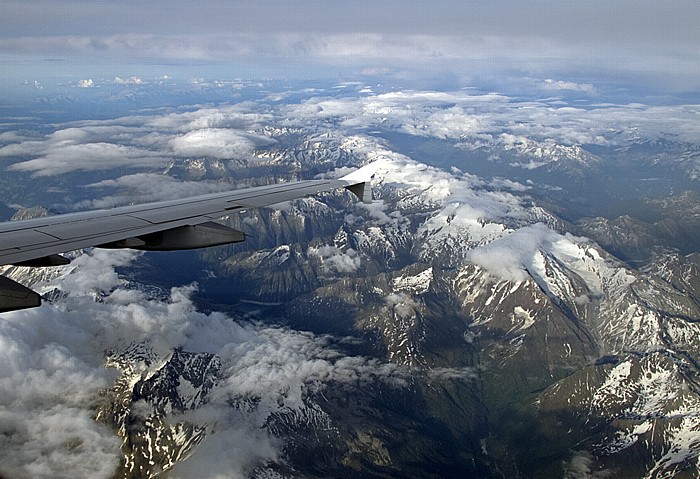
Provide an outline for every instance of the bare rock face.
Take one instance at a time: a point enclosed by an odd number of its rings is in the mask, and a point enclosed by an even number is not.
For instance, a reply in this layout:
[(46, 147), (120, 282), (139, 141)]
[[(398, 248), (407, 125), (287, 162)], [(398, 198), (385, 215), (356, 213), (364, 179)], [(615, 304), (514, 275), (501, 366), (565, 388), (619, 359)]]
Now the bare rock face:
[(19, 210), (13, 215), (11, 219), (12, 221), (29, 219), (43, 217), (47, 216), (51, 213), (45, 208), (40, 206), (34, 206), (36, 207), (27, 208)]

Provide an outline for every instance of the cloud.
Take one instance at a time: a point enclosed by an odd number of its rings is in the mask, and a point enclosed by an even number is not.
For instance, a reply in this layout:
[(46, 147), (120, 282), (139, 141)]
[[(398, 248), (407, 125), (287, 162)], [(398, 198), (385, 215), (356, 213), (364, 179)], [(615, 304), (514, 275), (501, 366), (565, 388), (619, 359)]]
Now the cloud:
[(236, 425), (232, 422), (206, 436), (194, 455), (175, 465), (173, 469), (168, 472), (168, 477), (175, 479), (192, 479), (196, 478), (207, 479), (246, 479), (252, 476), (255, 469), (267, 463), (279, 460), (281, 455), (278, 445), (259, 427), (252, 427), (244, 421)]
[(34, 176), (50, 176), (77, 171), (94, 171), (122, 167), (137, 167), (146, 168), (161, 167), (167, 164), (168, 158), (161, 152), (151, 149), (153, 139), (137, 127), (121, 125), (92, 125), (83, 127), (71, 127), (60, 128), (42, 138), (33, 138), (0, 147), (0, 157), (34, 157), (8, 166), (9, 171), (23, 171), (32, 172)]
[(588, 451), (575, 451), (570, 459), (564, 463), (564, 479), (602, 479), (615, 477), (615, 471), (609, 470), (593, 470), (596, 466), (593, 456)]
[[(104, 368), (105, 352), (123, 353), (136, 344), (142, 344), (155, 357), (150, 375), (171, 355), (174, 348), (219, 355), (222, 364), (217, 383), (202, 408), (180, 415), (174, 413), (167, 418), (173, 422), (185, 420), (207, 427), (209, 437), (192, 451), (192, 457), (175, 469), (174, 477), (248, 477), (253, 468), (281, 458), (281, 441), (262, 427), (272, 414), (308, 410), (303, 391), (331, 384), (382, 381), (397, 385), (405, 384), (406, 373), (398, 366), (363, 357), (346, 356), (334, 346), (335, 338), (253, 323), (238, 323), (222, 313), (198, 313), (191, 299), (196, 285), (177, 287), (157, 298), (128, 285), (114, 269), (134, 262), (142, 254), (126, 250), (110, 251), (96, 250), (76, 258), (70, 266), (61, 268), (57, 277), (33, 285), (42, 294), (60, 288), (65, 295), (53, 305), (5, 314), (0, 324), (0, 424), (0, 473), (12, 477), (111, 477), (120, 459), (120, 440), (112, 429), (93, 419), (103, 391), (112, 387), (119, 371)], [(249, 409), (231, 408), (231, 398), (256, 398), (256, 406)], [(134, 407), (148, 414), (146, 403)]]
[(77, 86), (80, 88), (91, 88), (95, 87), (95, 85), (92, 79), (84, 79), (79, 81)]
[(162, 168), (169, 164), (173, 157), (199, 157), (253, 160), (255, 150), (274, 144), (275, 140), (264, 134), (251, 131), (262, 128), (261, 123), (269, 119), (269, 115), (250, 112), (248, 104), (243, 103), (233, 107), (203, 108), (192, 112), (139, 117), (131, 116), (108, 120), (84, 121), (61, 125), (53, 132), (38, 138), (26, 138), (17, 133), (13, 136), (5, 135), (8, 144), (0, 146), (0, 157), (27, 158), (8, 166), (9, 171), (30, 171), (34, 176), (52, 176), (78, 171), (95, 171), (119, 168)]
[(436, 367), (434, 368), (430, 368), (427, 372), (428, 377), (442, 381), (457, 380), (477, 380), (479, 376), (477, 367), (463, 367), (459, 368), (441, 367)]
[(249, 159), (253, 154), (256, 147), (274, 143), (271, 139), (257, 135), (249, 134), (230, 129), (214, 128), (209, 128), (191, 131), (169, 141), (174, 153), (179, 156), (210, 157), (225, 159), (234, 159), (238, 158)]
[(526, 185), (504, 178), (494, 178), (489, 180), (489, 186), (499, 189), (504, 189), (513, 191), (518, 192), (524, 192), (531, 189), (531, 186)]
[[(269, 66), (297, 64), (301, 71), (310, 64), (356, 67), (357, 72), (371, 68), (420, 71), (451, 71), (467, 76), (487, 72), (523, 72), (551, 77), (553, 73), (598, 76), (603, 72), (645, 74), (680, 88), (697, 88), (700, 36), (693, 20), (700, 15), (697, 4), (688, 0), (662, 2), (624, 0), (612, 3), (599, 0), (584, 3), (541, 0), (525, 3), (508, 0), (494, 3), (448, 0), (432, 6), (416, 0), (404, 1), (398, 9), (395, 2), (312, 3), (305, 1), (272, 3), (263, 10), (249, 0), (232, 3), (219, 0), (207, 0), (194, 12), (186, 2), (174, 1), (165, 12), (152, 3), (130, 4), (129, 15), (121, 5), (105, 1), (86, 2), (71, 0), (54, 5), (14, 0), (5, 3), (0, 53), (7, 55), (74, 58), (119, 62), (209, 62), (234, 65), (246, 62)], [(64, 19), (66, 10), (75, 13)]]
[(255, 104), (247, 102), (242, 102), (229, 106), (207, 107), (181, 113), (177, 112), (163, 115), (145, 117), (138, 119), (148, 128), (170, 131), (180, 133), (186, 133), (202, 129), (221, 129), (228, 128), (236, 130), (252, 131), (258, 129), (268, 121), (275, 117)]
[[(91, 411), (84, 408), (52, 404), (48, 401), (41, 404), (47, 408), (43, 410), (35, 406), (30, 406), (25, 409), (6, 407), (0, 409), (0, 422), (2, 430), (2, 438), (0, 442), (3, 462), (0, 466), (0, 472), (9, 477), (53, 477), (58, 478), (79, 477), (112, 478), (119, 461), (119, 450), (120, 442), (116, 437), (112, 437), (108, 427), (95, 422)], [(91, 387), (85, 383), (71, 383), (61, 384), (53, 378), (34, 378), (43, 381), (41, 386), (58, 391), (71, 387)], [(13, 386), (26, 389), (26, 384), (16, 381)], [(26, 374), (31, 377), (36, 373), (30, 368)], [(9, 396), (21, 402), (15, 392)]]
[(232, 188), (229, 184), (212, 183), (204, 181), (181, 181), (168, 175), (156, 173), (138, 173), (119, 177), (113, 180), (105, 180), (85, 186), (94, 189), (113, 188), (118, 190), (118, 194), (105, 196), (98, 199), (82, 201), (71, 205), (74, 210), (105, 209), (132, 204), (160, 201), (223, 191)]
[(567, 81), (557, 81), (550, 79), (546, 79), (544, 86), (545, 90), (565, 90), (578, 91), (587, 93), (592, 94), (596, 93), (595, 87), (589, 83), (584, 83), (584, 84)]
[(460, 138), (470, 136), (475, 136), (481, 133), (485, 133), (491, 125), (487, 123), (481, 123), (481, 118), (467, 113), (460, 107), (454, 107), (429, 113), (425, 119), (425, 123), (418, 125), (405, 125), (404, 130), (408, 133), (421, 136), (431, 136), (439, 138)]
[(140, 85), (144, 84), (144, 82), (140, 77), (134, 76), (127, 78), (122, 78), (118, 76), (116, 76), (113, 81), (115, 84), (122, 85)]
[(86, 144), (58, 146), (47, 151), (37, 158), (12, 164), (7, 168), (11, 171), (23, 171), (32, 172), (34, 176), (52, 176), (77, 171), (94, 171), (122, 167), (138, 167), (147, 168), (157, 166), (164, 166), (168, 159), (157, 153), (139, 148), (109, 143), (86, 143)]
[[(314, 119), (325, 118), (334, 119), (340, 124), (336, 128), (348, 136), (377, 128), (420, 136), (459, 141), (460, 146), (473, 149), (501, 141), (506, 147), (508, 138), (521, 138), (530, 143), (573, 145), (594, 144), (607, 146), (624, 145), (637, 140), (640, 134), (648, 139), (664, 138), (671, 135), (680, 140), (695, 143), (700, 142), (700, 129), (694, 119), (699, 109), (697, 105), (678, 105), (656, 106), (637, 104), (600, 104), (577, 108), (550, 101), (529, 101), (497, 94), (473, 95), (466, 91), (444, 92), (424, 91), (386, 93), (352, 98), (332, 98), (316, 97), (298, 104), (280, 107), (287, 123), (300, 125)], [(550, 88), (576, 89), (593, 94), (586, 84), (551, 80)]]
[(399, 211), (395, 213), (393, 218), (386, 213), (387, 207), (383, 199), (377, 199), (368, 204), (362, 203), (358, 203), (355, 207), (361, 211), (366, 211), (369, 217), (374, 220), (375, 224), (384, 225), (388, 224), (395, 220), (400, 215)]
[[(563, 235), (551, 229), (543, 223), (537, 223), (506, 232), (501, 236), (486, 244), (466, 252), (466, 259), (501, 279), (514, 282), (525, 281), (531, 278), (549, 295), (557, 296), (558, 285), (556, 275), (552, 276), (548, 263), (552, 257), (561, 264), (578, 274), (585, 282), (590, 291), (596, 294), (602, 294), (608, 286), (604, 277), (615, 276), (617, 281), (629, 283), (634, 281), (634, 277), (627, 274), (619, 266), (601, 259), (600, 253), (592, 247), (586, 238), (576, 237), (568, 233)], [(587, 298), (581, 297), (575, 301), (586, 302)]]
[[(498, 147), (516, 149), (524, 155), (540, 150), (565, 152), (564, 147), (592, 144), (606, 146), (626, 146), (642, 137), (646, 139), (665, 139), (671, 135), (677, 140), (695, 143), (700, 142), (700, 127), (695, 119), (700, 109), (697, 105), (652, 106), (637, 104), (620, 105), (600, 104), (576, 108), (553, 100), (529, 101), (496, 94), (474, 95), (467, 92), (406, 91), (337, 98), (307, 95), (301, 102), (276, 104), (249, 102), (170, 113), (58, 124), (55, 131), (42, 137), (26, 137), (20, 132), (5, 132), (0, 157), (16, 159), (9, 171), (27, 171), (36, 176), (47, 176), (79, 171), (95, 171), (119, 167), (149, 169), (165, 167), (173, 158), (206, 158), (256, 161), (255, 152), (273, 145), (279, 128), (303, 128), (327, 120), (331, 135), (324, 141), (374, 160), (402, 157), (377, 141), (371, 142), (363, 138), (368, 132), (379, 129), (451, 141), (458, 147), (468, 150)], [(589, 91), (588, 84), (549, 80), (549, 88)], [(529, 165), (534, 167), (542, 163), (536, 157)]]
[(561, 236), (541, 223), (535, 225), (521, 228), (478, 248), (471, 250), (467, 254), (467, 260), (481, 267), (502, 279), (515, 282), (527, 280), (530, 276), (528, 272), (533, 270), (533, 262), (537, 261), (537, 257), (541, 249), (548, 249), (546, 244), (557, 240)]
[(335, 273), (346, 274), (356, 272), (361, 265), (361, 260), (357, 252), (353, 248), (348, 248), (344, 253), (339, 247), (328, 245), (324, 245), (319, 247), (309, 247), (308, 252), (310, 256), (318, 258), (321, 262), (326, 273)]
[(397, 293), (392, 293), (385, 297), (384, 300), (386, 305), (398, 318), (405, 319), (411, 318), (415, 316), (416, 312), (421, 307), (420, 303), (413, 299), (412, 295), (402, 292)]

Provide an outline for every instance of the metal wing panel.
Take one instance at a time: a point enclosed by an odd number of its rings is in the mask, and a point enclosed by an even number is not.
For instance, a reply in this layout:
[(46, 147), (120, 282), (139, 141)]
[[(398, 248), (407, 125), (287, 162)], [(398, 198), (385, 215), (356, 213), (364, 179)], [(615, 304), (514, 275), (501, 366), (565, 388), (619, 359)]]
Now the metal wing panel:
[(120, 215), (103, 217), (94, 217), (73, 222), (68, 222), (38, 227), (32, 230), (47, 235), (48, 235), (60, 240), (68, 240), (80, 238), (86, 236), (109, 234), (124, 231), (132, 231), (142, 227), (150, 226), (151, 223), (135, 217), (124, 214)]
[(348, 182), (341, 180), (312, 180), (278, 185), (269, 186), (253, 189), (251, 189), (250, 193), (237, 199), (240, 204), (249, 207), (263, 207), (298, 198), (312, 196), (324, 192), (348, 186)]
[[(27, 246), (47, 244), (57, 240), (55, 236), (33, 229), (28, 229), (26, 230), (20, 230), (7, 233), (3, 233), (0, 237), (0, 250), (9, 249), (19, 249)], [(16, 240), (14, 241), (9, 241), (10, 237)], [(4, 246), (6, 242), (8, 246)]]

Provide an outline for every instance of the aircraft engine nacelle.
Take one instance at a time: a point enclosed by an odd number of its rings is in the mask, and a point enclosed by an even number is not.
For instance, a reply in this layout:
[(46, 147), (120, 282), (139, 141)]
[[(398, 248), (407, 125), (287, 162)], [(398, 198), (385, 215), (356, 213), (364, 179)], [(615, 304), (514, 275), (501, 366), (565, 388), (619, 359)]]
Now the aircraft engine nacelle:
[(41, 298), (39, 294), (26, 287), (3, 276), (0, 276), (0, 313), (21, 309), (37, 307), (41, 304)]
[(214, 222), (208, 222), (196, 225), (187, 225), (171, 229), (143, 235), (110, 243), (98, 245), (102, 248), (128, 248), (149, 251), (167, 251), (202, 248), (245, 241), (245, 233)]

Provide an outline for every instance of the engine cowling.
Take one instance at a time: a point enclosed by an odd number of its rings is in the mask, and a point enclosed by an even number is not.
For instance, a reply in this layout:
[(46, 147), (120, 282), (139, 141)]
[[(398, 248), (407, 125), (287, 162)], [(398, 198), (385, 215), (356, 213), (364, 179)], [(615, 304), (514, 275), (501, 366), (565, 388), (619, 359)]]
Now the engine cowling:
[(41, 305), (41, 295), (24, 286), (3, 276), (0, 276), (0, 313), (21, 309), (37, 307)]
[(128, 248), (149, 251), (167, 251), (202, 248), (245, 241), (245, 233), (215, 222), (208, 222), (196, 225), (187, 225), (171, 229), (139, 236), (101, 245), (98, 247), (105, 248)]
[[(104, 248), (129, 248), (148, 251), (167, 251), (202, 248), (245, 241), (245, 233), (215, 222), (208, 222), (203, 224), (193, 225), (188, 225), (105, 244), (98, 246)], [(0, 276), (0, 313), (21, 309), (37, 307), (41, 305), (41, 296), (30, 289), (4, 276)], [(20, 263), (16, 265), (37, 267), (65, 265), (71, 261), (57, 254)]]

